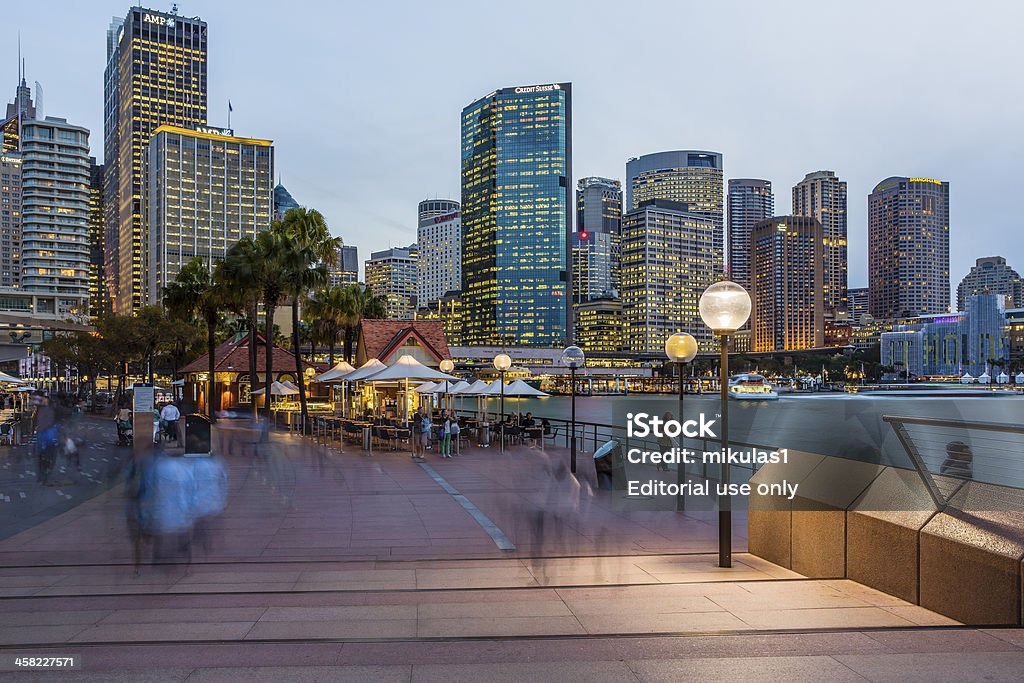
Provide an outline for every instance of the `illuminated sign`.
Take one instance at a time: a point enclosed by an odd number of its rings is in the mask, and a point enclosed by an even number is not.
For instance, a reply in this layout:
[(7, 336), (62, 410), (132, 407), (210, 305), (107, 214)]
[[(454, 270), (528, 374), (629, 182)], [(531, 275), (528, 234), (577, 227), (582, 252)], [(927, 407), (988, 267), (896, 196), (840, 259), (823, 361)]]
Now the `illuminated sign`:
[(148, 13), (143, 14), (143, 22), (171, 28), (175, 27), (175, 22), (174, 18)]
[(919, 177), (917, 178), (908, 178), (909, 182), (926, 183), (941, 185), (942, 181), (937, 180), (929, 178), (923, 178)]
[(232, 129), (220, 128), (208, 126), (196, 126), (195, 130), (200, 133), (233, 137), (234, 135)]
[(561, 89), (560, 84), (551, 84), (547, 85), (543, 85), (520, 87), (516, 87), (514, 91), (517, 94), (540, 92), (556, 91)]
[(436, 224), (453, 220), (459, 217), (460, 213), (458, 211), (445, 215), (434, 217), (433, 222)]
[(17, 165), (21, 165), (21, 161), (20, 157), (2, 155), (4, 156), (0, 156), (0, 162), (4, 163), (8, 163)]

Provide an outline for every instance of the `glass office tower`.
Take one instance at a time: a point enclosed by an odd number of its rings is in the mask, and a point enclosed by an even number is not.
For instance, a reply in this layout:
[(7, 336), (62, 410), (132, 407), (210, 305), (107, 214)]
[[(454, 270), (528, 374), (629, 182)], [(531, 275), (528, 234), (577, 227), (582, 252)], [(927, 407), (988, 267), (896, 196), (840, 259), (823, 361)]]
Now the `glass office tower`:
[(105, 165), (105, 194), (108, 282), (115, 296), (112, 302), (116, 312), (129, 313), (142, 306), (146, 297), (145, 229), (142, 212), (143, 158), (152, 133), (163, 124), (192, 129), (207, 122), (207, 24), (197, 17), (191, 18), (133, 6), (124, 19), (114, 19), (107, 32), (107, 65), (104, 73)]
[(462, 219), (463, 299), (465, 306), (465, 342), (469, 345), (509, 344), (553, 347), (565, 344), (571, 324), (568, 258), (571, 223), (571, 83), (502, 88), (468, 105), (462, 112)]
[(752, 232), (755, 225), (774, 216), (774, 198), (771, 181), (760, 179), (729, 179), (728, 184), (727, 209), (728, 235), (728, 261), (730, 278), (751, 293), (753, 283), (751, 278), (752, 258)]

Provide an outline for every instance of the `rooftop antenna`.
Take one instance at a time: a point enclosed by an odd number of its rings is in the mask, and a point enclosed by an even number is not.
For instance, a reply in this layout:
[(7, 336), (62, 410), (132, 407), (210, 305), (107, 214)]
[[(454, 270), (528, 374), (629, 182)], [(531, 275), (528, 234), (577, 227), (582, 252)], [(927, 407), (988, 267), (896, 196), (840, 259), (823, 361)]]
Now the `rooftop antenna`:
[(172, 5), (171, 12), (169, 13), (176, 15), (178, 12), (178, 7), (177, 3), (173, 3)]
[(16, 92), (16, 103), (15, 101), (17, 120), (18, 152), (22, 151), (22, 107), (21, 96), (22, 90), (21, 86), (24, 81), (24, 61), (21, 51), (21, 36), (19, 29), (18, 34), (18, 61), (19, 77)]

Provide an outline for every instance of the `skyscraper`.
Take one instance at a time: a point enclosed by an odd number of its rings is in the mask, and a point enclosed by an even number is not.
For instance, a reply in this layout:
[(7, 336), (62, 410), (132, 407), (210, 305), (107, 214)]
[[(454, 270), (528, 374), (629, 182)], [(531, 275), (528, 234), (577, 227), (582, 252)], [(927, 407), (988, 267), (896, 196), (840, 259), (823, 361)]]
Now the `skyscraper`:
[(419, 249), (417, 295), (419, 308), (438, 302), (447, 293), (460, 291), (462, 284), (462, 221), (459, 203), (451, 200), (432, 199), (419, 202), (418, 213), (417, 244)]
[(164, 124), (190, 129), (207, 122), (207, 24), (201, 20), (132, 6), (124, 20), (114, 19), (107, 33), (107, 63), (104, 74), (105, 164), (105, 203), (107, 207), (107, 237), (108, 279), (114, 290), (113, 306), (119, 312), (132, 312), (142, 305), (146, 297), (145, 228), (142, 215), (143, 157), (153, 131)]
[(703, 216), (710, 220), (715, 228), (712, 247), (713, 257), (719, 265), (720, 271), (724, 266), (724, 243), (723, 164), (722, 154), (716, 152), (695, 150), (678, 150), (653, 153), (629, 159), (626, 168), (626, 198), (625, 211), (632, 211), (648, 200), (661, 199), (687, 204), (689, 213)]
[(950, 300), (949, 265), (949, 183), (927, 178), (891, 177), (879, 183), (868, 197), (868, 268), (871, 316), (883, 319), (948, 312)]
[[(2, 137), (0, 141), (0, 152), (7, 153), (17, 153), (20, 148), (20, 133), (22, 122), (37, 117), (36, 107), (31, 96), (31, 90), (27, 84), (23, 74), (19, 74), (19, 80), (14, 99), (7, 105), (4, 119), (0, 126)], [(22, 67), (19, 63), (19, 72)]]
[(89, 280), (90, 317), (94, 318), (107, 311), (108, 306), (104, 264), (104, 209), (103, 198), (104, 180), (104, 165), (95, 163), (95, 157), (90, 157), (90, 170), (88, 218), (90, 255)]
[(23, 120), (21, 133), (23, 193), (21, 288), (60, 295), (56, 312), (85, 317), (88, 313), (90, 252), (89, 233), (89, 186), (90, 180), (89, 133), (88, 129), (70, 124), (63, 118), (47, 117), (43, 120)]
[(365, 262), (365, 275), (367, 287), (377, 296), (386, 297), (386, 318), (394, 320), (414, 318), (417, 308), (417, 270), (418, 250), (416, 244), (403, 248), (394, 248), (372, 253), (370, 259)]
[(866, 286), (859, 288), (848, 288), (847, 292), (849, 319), (854, 326), (863, 325), (865, 317), (869, 317), (869, 290)]
[(359, 283), (359, 268), (357, 247), (353, 245), (346, 245), (342, 243), (337, 250), (338, 262), (336, 266), (330, 267), (328, 275), (328, 284), (332, 287), (344, 286)]
[(573, 273), (572, 294), (574, 304), (594, 298), (606, 296), (619, 290), (619, 280), (622, 197), (621, 183), (616, 180), (598, 177), (589, 177), (578, 180), (576, 194), (576, 229), (572, 241), (571, 269)]
[(622, 206), (622, 190), (620, 181), (601, 177), (588, 177), (578, 180), (576, 194), (576, 212), (577, 219), (576, 228), (578, 232), (618, 234), (621, 226)]
[(0, 287), (20, 287), (22, 220), (22, 157), (14, 152), (2, 152), (0, 156), (0, 228)]
[(833, 171), (817, 171), (806, 175), (792, 190), (792, 211), (794, 216), (803, 216), (815, 218), (821, 224), (824, 243), (825, 268), (823, 284), (825, 310), (830, 312), (848, 308), (847, 292), (848, 286), (847, 243), (847, 183), (839, 179)]
[(300, 206), (288, 190), (280, 182), (273, 188), (273, 214), (274, 220), (282, 220), (287, 211), (293, 208), (300, 208)]
[(801, 216), (782, 216), (764, 220), (755, 225), (752, 234), (752, 275), (751, 350), (755, 352), (786, 351), (824, 347), (824, 306), (823, 285), (825, 265), (823, 231), (817, 219)]
[(271, 140), (236, 137), (226, 130), (205, 126), (199, 131), (163, 124), (152, 133), (145, 157), (146, 180), (143, 190), (145, 222), (147, 226), (148, 304), (159, 304), (163, 290), (193, 257), (201, 257), (212, 271), (214, 261), (223, 258), (230, 247), (242, 237), (252, 237), (270, 227), (273, 198), (274, 152)]
[(1007, 308), (1024, 308), (1024, 281), (1016, 271), (1008, 265), (1005, 258), (1000, 256), (977, 258), (976, 264), (960, 282), (957, 289), (957, 310), (963, 312), (966, 308), (967, 299), (974, 295), (989, 293), (1002, 295), (1006, 300)]
[(774, 198), (771, 181), (759, 179), (729, 179), (728, 184), (727, 209), (728, 233), (728, 258), (730, 278), (750, 292), (752, 287), (751, 274), (751, 236), (754, 225), (774, 216)]
[(634, 353), (663, 355), (665, 341), (673, 332), (684, 331), (694, 336), (703, 350), (712, 350), (713, 334), (700, 318), (698, 307), (699, 299), (704, 290), (718, 279), (722, 270), (720, 257), (716, 257), (713, 245), (717, 227), (712, 219), (701, 213), (690, 212), (686, 204), (661, 199), (645, 200), (639, 209), (624, 213), (622, 225), (622, 268), (621, 295), (625, 325), (625, 349)]
[(568, 261), (572, 206), (571, 165), (571, 83), (552, 84), (504, 88), (491, 93), (467, 106), (462, 113), (462, 244), (465, 341), (469, 346), (507, 343), (550, 347), (565, 344), (571, 324)]

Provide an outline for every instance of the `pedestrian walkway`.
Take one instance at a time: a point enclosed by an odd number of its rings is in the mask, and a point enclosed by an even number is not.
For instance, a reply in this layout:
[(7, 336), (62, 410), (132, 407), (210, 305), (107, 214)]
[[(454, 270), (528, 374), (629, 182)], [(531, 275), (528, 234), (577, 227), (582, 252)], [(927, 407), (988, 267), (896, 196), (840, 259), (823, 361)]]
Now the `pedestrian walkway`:
[[(733, 568), (717, 567), (715, 525), (704, 513), (635, 511), (616, 508), (613, 491), (585, 499), (550, 487), (549, 455), (525, 449), (473, 452), (448, 460), (427, 457), (426, 468), (403, 453), (328, 453), (295, 436), (280, 436), (265, 453), (229, 455), (232, 495), (210, 553), (197, 555), (192, 564), (147, 565), (134, 574), (118, 487), (0, 543), (0, 653), (80, 654), (84, 680), (185, 680), (465, 681), (502, 680), (660, 681), (738, 676), (760, 680), (960, 680), (987, 676), (992, 680), (1018, 680), (1024, 667), (1024, 640), (1017, 631), (968, 629), (938, 614), (847, 580), (811, 580), (736, 549)], [(494, 538), (495, 528), (516, 548), (503, 550)], [(67, 675), (37, 674), (41, 680), (68, 680)], [(743, 545), (742, 514), (735, 533)], [(545, 521), (542, 534), (534, 523), (539, 514)]]

